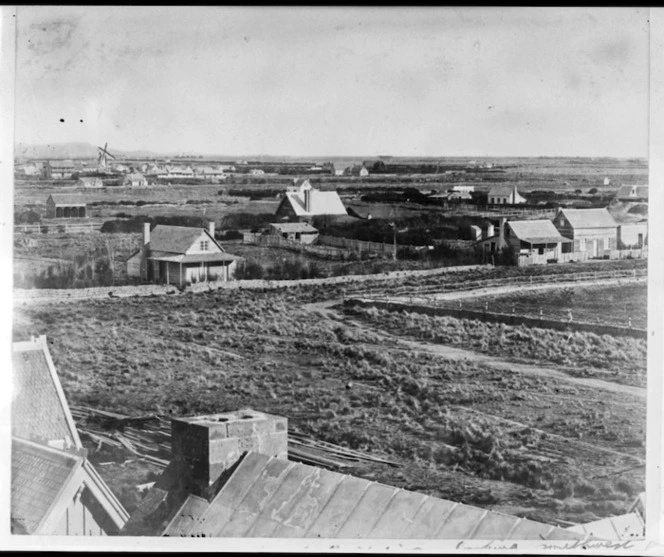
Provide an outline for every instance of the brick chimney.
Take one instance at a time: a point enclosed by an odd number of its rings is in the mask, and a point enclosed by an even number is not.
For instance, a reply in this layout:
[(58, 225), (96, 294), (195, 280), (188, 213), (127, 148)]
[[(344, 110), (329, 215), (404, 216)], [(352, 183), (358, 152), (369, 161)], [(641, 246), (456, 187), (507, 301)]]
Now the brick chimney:
[(268, 414), (250, 409), (232, 412), (173, 419), (171, 421), (172, 456), (173, 460), (186, 462), (195, 485), (201, 492), (212, 484), (246, 452), (252, 451), (280, 458), (287, 459), (287, 418)]
[(143, 244), (146, 245), (150, 242), (150, 224), (151, 223), (148, 222), (144, 223), (143, 232)]
[(304, 192), (305, 212), (311, 212), (311, 193), (312, 195), (311, 189), (305, 189)]
[(208, 224), (208, 231), (212, 238), (214, 238), (215, 234), (215, 223), (214, 221), (210, 221)]

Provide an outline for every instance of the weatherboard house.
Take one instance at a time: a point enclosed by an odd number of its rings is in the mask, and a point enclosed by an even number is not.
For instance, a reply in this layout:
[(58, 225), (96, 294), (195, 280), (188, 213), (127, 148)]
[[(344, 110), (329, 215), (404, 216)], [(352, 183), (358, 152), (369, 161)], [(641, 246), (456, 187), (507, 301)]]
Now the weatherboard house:
[(516, 185), (510, 186), (498, 185), (500, 186), (493, 186), (488, 193), (488, 204), (493, 205), (499, 205), (506, 204), (510, 205), (526, 203), (526, 199), (519, 194)]
[(562, 235), (573, 242), (572, 252), (587, 252), (589, 257), (597, 257), (605, 255), (605, 251), (617, 249), (617, 224), (606, 208), (576, 209), (559, 208), (552, 222)]
[(127, 272), (130, 277), (140, 278), (144, 281), (177, 285), (182, 286), (193, 283), (217, 280), (229, 280), (234, 277), (239, 257), (228, 254), (214, 238), (214, 222), (210, 222), (208, 229), (191, 227), (157, 225), (151, 232), (149, 223), (144, 224), (143, 247), (127, 259)]
[(329, 215), (338, 216), (347, 216), (348, 213), (336, 191), (322, 191), (314, 188), (308, 180), (304, 179), (296, 179), (293, 186), (287, 191), (278, 208), (275, 214), (277, 218), (282, 220), (291, 219), (308, 220), (315, 216)]
[(125, 525), (122, 534), (136, 536), (270, 538), (384, 539), (565, 540), (586, 540), (589, 535), (534, 521), (402, 489), (311, 465), (289, 460), (288, 423), (286, 418), (249, 409), (171, 420), (171, 461)]
[(11, 456), (11, 534), (44, 535), (75, 535), (92, 536), (117, 534), (130, 516), (87, 459), (87, 453), (81, 442), (48, 348), (46, 336), (14, 343), (12, 349), (13, 385), (14, 390), (11, 408), (12, 449)]
[(53, 194), (48, 197), (46, 204), (46, 218), (84, 218), (86, 215), (86, 203), (80, 196)]

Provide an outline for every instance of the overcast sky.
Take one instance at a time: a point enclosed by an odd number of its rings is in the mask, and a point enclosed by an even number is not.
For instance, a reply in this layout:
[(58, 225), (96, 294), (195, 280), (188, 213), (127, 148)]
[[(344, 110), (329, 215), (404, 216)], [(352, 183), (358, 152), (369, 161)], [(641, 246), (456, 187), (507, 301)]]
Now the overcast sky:
[(257, 154), (318, 156), (337, 155), (488, 156), (648, 156), (648, 9), (616, 8), (416, 8), (330, 8), (96, 7), (18, 6), (17, 15), (16, 141), (27, 143), (80, 142), (109, 143), (109, 148), (239, 155)]

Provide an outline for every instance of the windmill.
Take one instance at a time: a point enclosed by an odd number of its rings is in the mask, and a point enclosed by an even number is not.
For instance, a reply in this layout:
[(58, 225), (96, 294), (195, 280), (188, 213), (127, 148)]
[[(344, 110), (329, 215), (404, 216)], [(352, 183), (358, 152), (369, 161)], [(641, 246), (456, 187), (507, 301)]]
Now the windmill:
[(98, 148), (99, 153), (98, 158), (98, 166), (99, 170), (104, 170), (107, 166), (107, 158), (111, 158), (111, 159), (115, 160), (115, 156), (114, 156), (107, 151), (108, 142), (107, 141), (104, 147), (105, 148), (99, 147)]

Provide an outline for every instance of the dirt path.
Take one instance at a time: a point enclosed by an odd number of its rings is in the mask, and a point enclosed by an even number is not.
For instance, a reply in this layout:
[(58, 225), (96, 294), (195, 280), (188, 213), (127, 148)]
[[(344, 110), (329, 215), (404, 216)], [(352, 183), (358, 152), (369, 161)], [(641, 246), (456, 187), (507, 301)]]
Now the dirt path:
[[(584, 281), (573, 281), (532, 284), (525, 283), (521, 284), (514, 284), (503, 286), (495, 286), (471, 290), (461, 290), (428, 294), (423, 298), (430, 301), (434, 299), (439, 300), (449, 300), (489, 296), (487, 295), (495, 296), (517, 292), (529, 291), (546, 290), (574, 287), (585, 287), (615, 285), (629, 283), (647, 282), (647, 276), (639, 277), (623, 277), (615, 279), (603, 279)], [(386, 298), (396, 301), (407, 302), (411, 299), (416, 300), (423, 299), (415, 294), (411, 297), (399, 296), (392, 297), (388, 295)]]
[(592, 378), (580, 378), (571, 376), (561, 371), (550, 367), (527, 363), (520, 363), (470, 350), (453, 346), (403, 338), (386, 332), (369, 327), (363, 323), (341, 314), (333, 308), (339, 305), (339, 300), (304, 305), (305, 309), (318, 313), (321, 317), (335, 321), (340, 321), (347, 325), (366, 331), (379, 336), (391, 343), (394, 348), (422, 351), (440, 355), (446, 358), (481, 363), (496, 369), (514, 371), (530, 375), (552, 378), (593, 389), (598, 389), (645, 399), (647, 393), (646, 389)]

